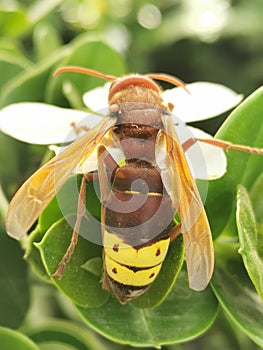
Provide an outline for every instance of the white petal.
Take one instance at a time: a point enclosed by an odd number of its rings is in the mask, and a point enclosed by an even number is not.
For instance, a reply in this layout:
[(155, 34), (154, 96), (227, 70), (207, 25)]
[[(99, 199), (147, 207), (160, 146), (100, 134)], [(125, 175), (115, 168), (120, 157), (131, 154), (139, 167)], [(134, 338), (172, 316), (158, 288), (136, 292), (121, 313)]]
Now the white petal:
[(181, 88), (175, 88), (166, 90), (161, 94), (166, 103), (171, 102), (174, 106), (173, 113), (179, 118), (186, 122), (208, 119), (224, 112), (234, 107), (242, 100), (243, 96), (236, 93), (230, 89), (222, 85), (205, 82), (198, 82), (185, 85), (190, 92), (190, 94)]
[(7, 106), (0, 110), (0, 130), (5, 133), (19, 140), (30, 143), (39, 144), (49, 144), (73, 141), (77, 136), (72, 124), (72, 123), (79, 124), (87, 115), (86, 113), (58, 107), (42, 103), (37, 103), (21, 102), (23, 103), (18, 103)]
[(83, 95), (83, 101), (85, 105), (89, 108), (94, 111), (97, 111), (108, 106), (108, 99), (109, 89), (111, 85), (111, 83), (107, 82), (104, 86), (98, 87), (91, 90), (90, 90)]
[[(205, 179), (210, 180), (217, 179), (223, 176), (226, 171), (227, 163), (226, 157), (223, 150), (221, 148), (200, 142), (197, 142), (187, 150), (185, 154), (191, 169), (194, 177), (198, 179)], [(198, 138), (209, 139), (213, 139), (213, 137), (199, 129), (189, 127), (190, 131), (194, 137)], [(185, 142), (186, 138), (182, 141)]]
[(51, 145), (47, 147), (56, 154), (54, 155), (56, 156), (62, 152), (70, 146), (63, 146)]

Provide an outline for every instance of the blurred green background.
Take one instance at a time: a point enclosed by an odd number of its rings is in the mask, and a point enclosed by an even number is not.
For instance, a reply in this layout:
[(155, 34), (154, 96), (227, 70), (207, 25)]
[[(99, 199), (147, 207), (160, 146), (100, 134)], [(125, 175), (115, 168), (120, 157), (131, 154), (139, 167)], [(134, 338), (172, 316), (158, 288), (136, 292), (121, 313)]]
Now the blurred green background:
[[(83, 91), (102, 83), (93, 78), (81, 77), (82, 87), (71, 85), (70, 92), (62, 91), (61, 83), (52, 81), (52, 73), (55, 68), (69, 62), (90, 67), (106, 73), (120, 75), (129, 72), (147, 73), (152, 72), (163, 72), (176, 75), (186, 82), (205, 81), (221, 83), (246, 96), (262, 85), (263, 69), (263, 0), (155, 0), (150, 1), (138, 0), (19, 0), (0, 0), (0, 107), (19, 101), (41, 101), (68, 107), (83, 108), (82, 102), (75, 96), (75, 92)], [(4, 236), (4, 215), (7, 204), (6, 198), (10, 198), (22, 181), (38, 167), (46, 150), (44, 146), (26, 145), (0, 133), (0, 183), (4, 193), (0, 193), (1, 243), (3, 248), (1, 252), (1, 281), (7, 281), (6, 277), (14, 278), (17, 284), (0, 284), (0, 311), (1, 324), (13, 328), (20, 326), (29, 303), (29, 292), (24, 285), (20, 285), (22, 275), (26, 280), (28, 273), (22, 262), (18, 270), (16, 266), (16, 257), (21, 262), (21, 253), (16, 244)], [(260, 349), (228, 321), (222, 313), (216, 322), (209, 332), (197, 340), (181, 345), (170, 346), (169, 350), (212, 349)], [(45, 320), (51, 317), (62, 318), (69, 316), (79, 322), (71, 308), (65, 301), (57, 298), (55, 289), (44, 286), (33, 278), (34, 283), (34, 302), (26, 322), (33, 324), (40, 316)], [(127, 349), (126, 345), (117, 345), (85, 333), (89, 340), (79, 347), (73, 342), (75, 347), (56, 345), (42, 345), (41, 349), (99, 349), (104, 347), (115, 349)], [(194, 124), (214, 134), (227, 116), (223, 115), (208, 121), (204, 121)], [(68, 330), (65, 325), (56, 324), (53, 329), (60, 330), (64, 337)], [(18, 316), (6, 320), (7, 311)], [(18, 298), (14, 293), (14, 288), (20, 288)], [(20, 301), (16, 304), (12, 303), (15, 298)], [(32, 349), (28, 343), (24, 349)]]
[(263, 50), (262, 31), (263, 33), (262, 18), (263, 5), (261, 0), (248, 1), (244, 0), (165, 0), (161, 1), (127, 0), (103, 0), (29, 1), (1, 0), (0, 12), (1, 54), (6, 53), (14, 47), (18, 45), (28, 60), (35, 62), (41, 53), (37, 51), (37, 43), (34, 38), (40, 30), (44, 36), (43, 24), (51, 25), (59, 36), (58, 40), (63, 44), (67, 43), (81, 33), (88, 33), (92, 36), (99, 37), (120, 52), (125, 59), (129, 71), (140, 72), (160, 71), (178, 75), (187, 82), (205, 80), (222, 83), (242, 92), (248, 94), (255, 90), (262, 82), (263, 70), (262, 54)]

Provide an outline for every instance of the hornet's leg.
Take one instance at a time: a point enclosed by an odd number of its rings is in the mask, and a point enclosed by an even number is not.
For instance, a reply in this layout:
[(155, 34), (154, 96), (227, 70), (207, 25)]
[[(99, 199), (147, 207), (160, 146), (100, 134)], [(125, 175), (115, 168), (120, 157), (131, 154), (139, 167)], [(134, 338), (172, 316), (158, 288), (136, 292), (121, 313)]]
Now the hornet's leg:
[(183, 149), (185, 152), (198, 141), (201, 142), (212, 145), (213, 146), (218, 147), (224, 150), (226, 150), (231, 149), (248, 153), (252, 154), (256, 154), (263, 155), (263, 149), (242, 145), (233, 144), (229, 142), (221, 140), (213, 139), (208, 139), (196, 138), (192, 137), (194, 138), (190, 138), (182, 144)]
[(73, 254), (78, 241), (78, 236), (82, 218), (85, 214), (86, 210), (86, 179), (85, 174), (82, 178), (78, 200), (77, 217), (71, 239), (70, 245), (69, 245), (67, 250), (59, 264), (56, 271), (52, 276), (58, 279), (61, 279), (62, 276), (66, 267), (69, 262), (71, 257)]

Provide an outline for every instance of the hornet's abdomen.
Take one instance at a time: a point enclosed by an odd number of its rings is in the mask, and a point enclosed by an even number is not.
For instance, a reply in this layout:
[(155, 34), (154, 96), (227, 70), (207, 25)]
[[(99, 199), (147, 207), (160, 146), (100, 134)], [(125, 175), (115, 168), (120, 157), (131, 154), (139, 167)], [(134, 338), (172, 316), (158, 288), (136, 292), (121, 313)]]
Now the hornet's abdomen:
[(104, 208), (105, 220), (103, 236), (105, 277), (104, 278), (104, 287), (108, 289), (113, 290), (121, 302), (125, 303), (143, 293), (151, 284), (155, 279), (158, 274), (166, 255), (170, 241), (170, 233), (173, 226), (173, 220), (174, 212), (170, 198), (164, 190), (160, 175), (157, 169), (153, 166), (146, 162), (140, 162), (134, 161), (125, 166), (117, 168), (113, 179), (111, 192)]

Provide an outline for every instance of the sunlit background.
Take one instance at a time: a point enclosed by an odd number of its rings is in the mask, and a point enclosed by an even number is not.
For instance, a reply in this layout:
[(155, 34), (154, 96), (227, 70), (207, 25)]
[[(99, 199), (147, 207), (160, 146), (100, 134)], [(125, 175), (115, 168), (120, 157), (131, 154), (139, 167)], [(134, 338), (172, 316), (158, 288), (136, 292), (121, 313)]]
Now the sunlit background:
[[(86, 32), (100, 37), (125, 56), (130, 70), (141, 72), (162, 71), (178, 75), (186, 81), (207, 80), (226, 84), (240, 92), (247, 94), (253, 91), (262, 83), (263, 71), (263, 27), (262, 22), (263, 4), (262, 0), (158, 0), (147, 1), (141, 0), (70, 0), (61, 1), (57, 0), (52, 2), (48, 1), (42, 1), (44, 7), (53, 6), (59, 4), (57, 11), (47, 15), (52, 18), (53, 25), (62, 31), (64, 43), (68, 42), (78, 34)], [(31, 38), (27, 27), (23, 33), (23, 15), (17, 17), (15, 26), (8, 26), (0, 17), (0, 33), (2, 37), (9, 35), (22, 40), (23, 45), (31, 46)], [(35, 3), (29, 0), (2, 0), (0, 6), (1, 15), (9, 12), (9, 16), (15, 16), (13, 12)], [(34, 20), (38, 15), (31, 7), (28, 17)]]
[(244, 0), (175, 0), (156, 1), (110, 0), (84, 0), (80, 1), (72, 0), (66, 0), (60, 8), (61, 16), (68, 25), (68, 31), (65, 35), (65, 40), (70, 40), (71, 36), (76, 32), (88, 31), (100, 34), (108, 43), (126, 56), (130, 69), (141, 72), (158, 71), (163, 71), (176, 74), (186, 81), (207, 80), (224, 83), (244, 93), (249, 93), (262, 83), (263, 71), (263, 27), (262, 22), (263, 4), (261, 0), (248, 1)]

